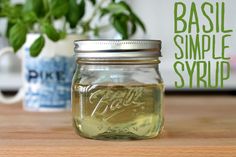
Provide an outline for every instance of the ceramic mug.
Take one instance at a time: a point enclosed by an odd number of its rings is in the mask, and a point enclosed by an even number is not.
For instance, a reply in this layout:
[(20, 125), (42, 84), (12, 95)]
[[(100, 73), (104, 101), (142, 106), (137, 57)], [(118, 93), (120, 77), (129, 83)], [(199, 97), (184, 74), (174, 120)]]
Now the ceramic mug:
[[(29, 50), (30, 46), (39, 36), (39, 34), (29, 34), (25, 43), (20, 51), (22, 60), (22, 68), (23, 86), (15, 97), (11, 98), (7, 98), (2, 95), (0, 97), (0, 102), (5, 103), (13, 103), (22, 99), (23, 99), (23, 106), (25, 110), (30, 111), (56, 111), (67, 110), (71, 108), (70, 98), (70, 94), (71, 82), (75, 67), (75, 63), (73, 57), (73, 42), (79, 38), (78, 35), (69, 35), (63, 40), (57, 42), (53, 42), (48, 39), (46, 39), (44, 48), (43, 49), (38, 57), (31, 57)], [(2, 51), (2, 54), (6, 53), (8, 51)]]
[[(7, 97), (2, 94), (1, 89), (0, 90), (0, 103), (7, 104), (12, 104), (17, 102), (21, 100), (24, 94), (23, 94), (24, 92), (22, 87), (15, 96), (11, 97)], [(8, 47), (1, 48), (0, 51), (0, 58), (1, 58), (6, 54), (8, 54), (10, 56), (9, 54), (12, 53), (13, 53), (13, 49), (12, 48), (7, 46)], [(7, 62), (12, 61), (9, 59), (13, 59), (8, 57), (3, 59), (7, 59), (6, 63)], [(5, 68), (9, 68), (7, 67), (1, 67), (2, 69)], [(12, 70), (10, 67), (8, 70)], [(3, 66), (3, 64), (0, 65)], [(17, 66), (19, 65), (14, 65)], [(9, 62), (8, 64), (10, 64)], [(14, 63), (14, 60), (13, 61)]]

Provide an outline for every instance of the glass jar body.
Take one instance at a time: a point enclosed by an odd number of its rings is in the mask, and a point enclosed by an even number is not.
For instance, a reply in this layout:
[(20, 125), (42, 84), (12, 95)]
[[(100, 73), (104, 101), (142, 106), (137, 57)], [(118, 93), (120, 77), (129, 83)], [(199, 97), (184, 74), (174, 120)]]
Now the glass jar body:
[(72, 89), (72, 105), (73, 119), (75, 128), (79, 134), (84, 137), (96, 139), (143, 139), (155, 137), (159, 134), (163, 126), (163, 100), (164, 86), (158, 68), (158, 64), (128, 65), (103, 65), (95, 64), (97, 65), (78, 64), (73, 78)]

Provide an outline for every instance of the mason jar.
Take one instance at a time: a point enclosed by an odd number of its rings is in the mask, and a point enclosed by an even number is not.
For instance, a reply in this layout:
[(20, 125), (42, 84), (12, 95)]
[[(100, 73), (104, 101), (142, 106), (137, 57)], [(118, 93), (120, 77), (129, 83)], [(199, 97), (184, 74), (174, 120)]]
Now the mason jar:
[(75, 54), (77, 63), (77, 67), (72, 82), (72, 104), (73, 120), (74, 126), (80, 136), (95, 139), (143, 139), (152, 138), (158, 135), (162, 129), (163, 125), (163, 101), (164, 85), (159, 70), (159, 57), (161, 57), (161, 41), (157, 40), (90, 40), (88, 41), (75, 41)]

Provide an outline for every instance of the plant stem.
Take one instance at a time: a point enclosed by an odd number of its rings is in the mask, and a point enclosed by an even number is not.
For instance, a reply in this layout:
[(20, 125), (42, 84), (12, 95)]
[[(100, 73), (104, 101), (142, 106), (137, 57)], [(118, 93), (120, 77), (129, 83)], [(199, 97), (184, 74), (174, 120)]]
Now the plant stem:
[(51, 12), (49, 11), (45, 16), (43, 19), (45, 21), (46, 20), (51, 16)]
[(63, 21), (63, 32), (67, 32), (66, 29), (66, 23), (67, 25), (66, 20), (66, 18), (64, 16)]
[(100, 2), (95, 5), (93, 12), (91, 16), (87, 21), (83, 22), (84, 24), (84, 26), (90, 26), (88, 27), (90, 28), (85, 27), (83, 31), (83, 34), (85, 34), (85, 32), (95, 31), (94, 30), (94, 29), (90, 27), (91, 26), (91, 22), (93, 21), (97, 14), (100, 8), (103, 4), (105, 2), (109, 0), (100, 0)]
[[(104, 31), (103, 30), (105, 31), (108, 30), (111, 26), (109, 24), (103, 25), (102, 25), (96, 28), (99, 29), (100, 31)], [(95, 30), (94, 28), (93, 30)]]
[(43, 0), (43, 4), (45, 8), (46, 12), (47, 10), (48, 12), (49, 8), (48, 0)]
[(96, 16), (99, 9), (105, 1), (108, 1), (106, 0), (102, 0), (97, 4), (96, 5), (91, 16), (88, 20), (87, 23), (91, 23), (92, 20), (93, 22), (93, 20)]

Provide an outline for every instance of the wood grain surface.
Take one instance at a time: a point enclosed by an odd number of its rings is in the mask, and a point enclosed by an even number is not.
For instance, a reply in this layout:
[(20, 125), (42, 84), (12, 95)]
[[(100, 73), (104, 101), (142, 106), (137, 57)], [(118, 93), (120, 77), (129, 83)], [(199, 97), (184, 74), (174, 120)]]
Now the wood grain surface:
[(92, 157), (96, 156), (101, 157), (159, 157), (236, 157), (236, 96), (165, 96), (165, 127), (163, 133), (157, 138), (148, 140), (128, 141), (102, 141), (85, 139), (78, 136), (73, 130), (70, 112), (48, 113), (38, 113), (26, 112), (22, 110), (21, 103), (12, 105), (0, 105), (0, 157), (83, 157), (85, 156)]

